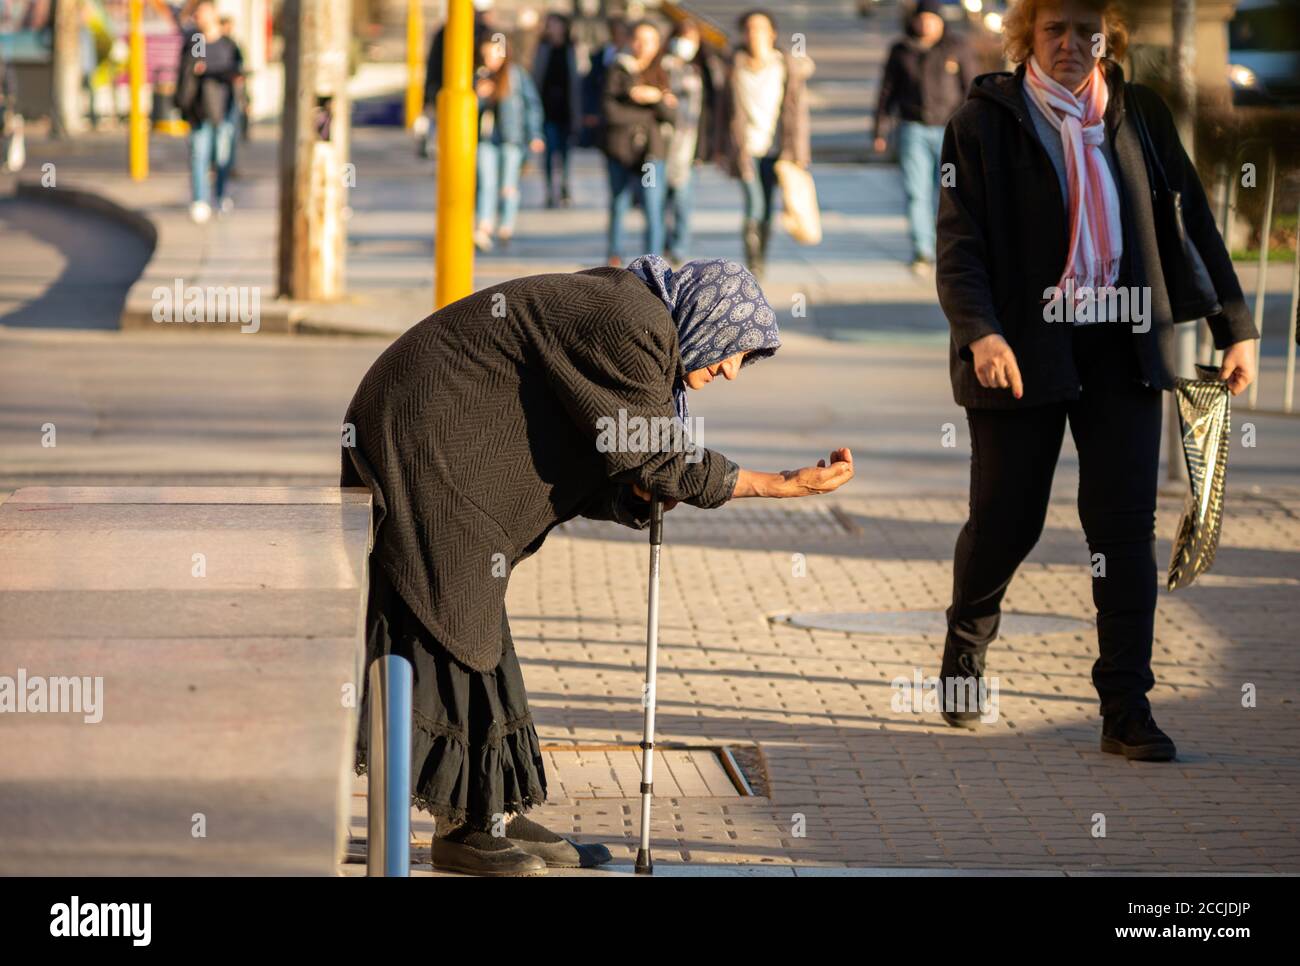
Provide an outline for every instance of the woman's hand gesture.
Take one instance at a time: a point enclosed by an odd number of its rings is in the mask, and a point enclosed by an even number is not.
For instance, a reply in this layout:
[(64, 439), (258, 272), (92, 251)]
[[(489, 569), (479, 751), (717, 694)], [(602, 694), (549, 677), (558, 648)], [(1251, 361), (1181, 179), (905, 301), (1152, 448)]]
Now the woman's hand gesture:
[(647, 84), (637, 84), (630, 88), (628, 95), (630, 99), (639, 104), (647, 105), (659, 102), (663, 97), (663, 92), (660, 88)]
[(769, 473), (740, 469), (733, 493), (733, 498), (746, 497), (761, 497), (784, 498), (808, 496), (831, 492), (848, 482), (854, 475), (854, 465), (851, 451), (847, 448), (840, 448), (831, 452), (828, 459), (820, 459), (816, 466), (776, 473)]
[(829, 455), (829, 462), (825, 459), (820, 459), (815, 467), (807, 467), (796, 470), (783, 471), (780, 475), (784, 478), (786, 485), (784, 491), (775, 495), (786, 497), (798, 497), (832, 492), (849, 481), (854, 475), (853, 457), (848, 447), (835, 450)]

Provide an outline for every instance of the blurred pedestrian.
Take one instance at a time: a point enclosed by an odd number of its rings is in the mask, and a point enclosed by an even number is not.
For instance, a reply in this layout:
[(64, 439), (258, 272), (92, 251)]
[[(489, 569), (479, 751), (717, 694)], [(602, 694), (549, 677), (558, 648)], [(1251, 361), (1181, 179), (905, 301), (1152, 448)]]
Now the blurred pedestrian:
[(661, 255), (664, 243), (664, 202), (666, 191), (665, 161), (678, 101), (669, 88), (669, 78), (661, 59), (662, 38), (658, 28), (650, 21), (640, 21), (632, 30), (630, 50), (617, 55), (606, 76), (604, 99), (605, 130), (603, 147), (607, 158), (610, 196), (607, 248), (608, 264), (621, 265), (624, 220), (634, 194), (640, 198), (645, 218), (644, 253)]
[(583, 116), (579, 145), (585, 147), (599, 147), (603, 144), (605, 117), (604, 112), (604, 100), (605, 82), (610, 68), (618, 54), (625, 49), (630, 39), (630, 26), (622, 17), (611, 17), (606, 20), (607, 41), (593, 52), (590, 61), (590, 67), (582, 85)]
[[(1155, 682), (1151, 664), (1158, 590), (1155, 530), (1164, 395), (1179, 377), (1174, 318), (1167, 279), (1199, 273), (1216, 308), (1208, 320), (1217, 348), (1225, 350), (1219, 376), (1234, 394), (1246, 389), (1256, 372), (1253, 340), (1259, 338), (1195, 167), (1184, 151), (1173, 116), (1157, 93), (1122, 76), (1127, 32), (1121, 9), (1111, 0), (1017, 0), (1005, 22), (1004, 44), (1016, 71), (982, 74), (946, 129), (942, 158), (958, 172), (954, 183), (941, 189), (938, 231), (937, 291), (951, 330), (950, 369), (954, 401), (966, 409), (971, 441), (970, 514), (956, 541), (951, 605), (938, 689), (942, 716), (952, 726), (976, 728), (982, 718), (986, 651), (998, 634), (1002, 601), (1019, 566), (1038, 541), (1048, 512), (1054, 473), (1067, 423), (1078, 454), (1078, 515), (1088, 544), (1099, 655), (1091, 670), (1103, 720), (1100, 749), (1131, 759), (1165, 761), (1176, 757), (1175, 743), (1155, 724), (1148, 695)], [(1194, 247), (1199, 270), (1184, 249), (1162, 245), (1146, 166), (1162, 170), (1181, 200), (1187, 243)], [(1136, 128), (1140, 116), (1149, 132), (1149, 155)]]
[(225, 193), (236, 133), (237, 88), (242, 82), (242, 56), (236, 44), (222, 32), (219, 16), (212, 0), (201, 0), (193, 7), (194, 29), (183, 45), (174, 102), (190, 128), (189, 145), (192, 191), (191, 218), (200, 225), (210, 219), (214, 207), (224, 215), (233, 208), (233, 200)]
[(898, 149), (912, 248), (912, 269), (923, 276), (932, 273), (935, 256), (935, 226), (940, 175), (940, 156), (945, 124), (965, 99), (975, 73), (970, 47), (963, 37), (946, 30), (939, 0), (919, 0), (906, 23), (906, 35), (891, 46), (883, 73), (875, 118), (873, 145), (877, 153), (883, 153), (896, 116), (898, 120)]
[(544, 167), (547, 207), (568, 206), (571, 200), (570, 181), (570, 146), (576, 140), (582, 120), (582, 93), (577, 50), (572, 35), (569, 18), (557, 13), (547, 14), (542, 39), (538, 45), (533, 62), (533, 77), (541, 98), (544, 117), (543, 131), (545, 144)]
[(777, 183), (776, 160), (788, 160), (807, 169), (811, 160), (810, 125), (805, 83), (816, 67), (811, 58), (804, 54), (793, 56), (776, 47), (777, 29), (773, 15), (765, 10), (752, 10), (741, 15), (737, 22), (743, 38), (733, 57), (725, 94), (720, 98), (724, 116), (719, 120), (720, 160), (725, 170), (741, 181), (744, 203), (742, 238), (746, 262), (760, 279), (764, 273), (773, 211), (772, 199)]
[[(437, 98), (444, 81), (444, 67), (443, 48), (446, 24), (442, 23), (432, 36), (426, 62), (423, 110), (424, 122), (417, 127), (423, 131), (417, 140), (417, 156), (428, 157), (436, 135)], [(475, 53), (474, 60), (476, 66), (480, 45), (497, 30), (495, 18), (491, 0), (473, 0), (474, 13), (472, 25), (473, 42)]]
[[(524, 815), (547, 797), (545, 764), (505, 606), (510, 576), (562, 522), (582, 516), (645, 529), (656, 496), (669, 511), (680, 501), (706, 510), (743, 497), (794, 498), (832, 492), (854, 477), (853, 454), (841, 447), (811, 466), (779, 473), (752, 471), (690, 439), (686, 396), (716, 380), (724, 385), (781, 347), (776, 316), (755, 280), (734, 260), (689, 261), (676, 273), (658, 256), (646, 256), (627, 266), (519, 278), (478, 291), (428, 316), (390, 346), (364, 376), (343, 419), (356, 433), (341, 452), (341, 485), (368, 487), (379, 517), (369, 568), (365, 664), (392, 653), (413, 663), (412, 805), (436, 817), (431, 862), (440, 869), (480, 875), (537, 875), (552, 867), (592, 866), (610, 861), (606, 846), (571, 842)], [(365, 726), (358, 728), (355, 766), (370, 767)], [(359, 721), (367, 721), (371, 696), (364, 683)], [(467, 439), (484, 443), (463, 452)]]
[(542, 107), (538, 93), (528, 72), (514, 62), (509, 45), (502, 33), (484, 39), (479, 48), (480, 65), (476, 68), (474, 88), (478, 103), (479, 120), (477, 157), (475, 246), (484, 253), (494, 248), (493, 237), (504, 248), (512, 239), (520, 203), (519, 185), (522, 166), (528, 150), (541, 151), (544, 147), (542, 136)]
[[(246, 77), (243, 82), (237, 84), (234, 90), (235, 100), (234, 104), (236, 135), (231, 145), (229, 168), (229, 178), (238, 178), (238, 144), (249, 139), (249, 108)], [(234, 36), (234, 17), (227, 14), (220, 17), (220, 22), (223, 35), (232, 41), (239, 52), (239, 60), (242, 65), (243, 59), (242, 50)]]
[(698, 26), (689, 19), (676, 22), (663, 61), (670, 87), (678, 102), (673, 131), (668, 145), (666, 162), (665, 251), (670, 261), (679, 263), (687, 259), (690, 249), (695, 165), (697, 161), (707, 161), (711, 155), (710, 124), (715, 98), (714, 86), (702, 47)]

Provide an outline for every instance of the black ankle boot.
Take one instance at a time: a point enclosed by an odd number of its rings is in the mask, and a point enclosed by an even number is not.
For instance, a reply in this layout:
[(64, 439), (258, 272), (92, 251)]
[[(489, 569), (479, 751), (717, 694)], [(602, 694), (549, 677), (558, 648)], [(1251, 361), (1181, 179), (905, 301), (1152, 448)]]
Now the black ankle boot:
[(761, 234), (758, 220), (747, 218), (744, 221), (742, 238), (744, 247), (744, 254), (746, 265), (752, 273), (761, 269)]
[(946, 644), (940, 672), (940, 715), (950, 726), (974, 730), (979, 727), (982, 710), (980, 700), (986, 698), (984, 679), (985, 659), (982, 653), (954, 648)]
[(463, 826), (434, 839), (432, 845), (432, 865), (440, 870), (480, 876), (526, 876), (545, 875), (547, 867), (545, 861), (516, 847), (510, 840), (504, 837), (495, 837), (484, 831), (469, 830)]
[(770, 220), (760, 222), (759, 227), (759, 261), (765, 266), (767, 259), (768, 249), (772, 224)]
[(1123, 755), (1127, 760), (1150, 761), (1170, 761), (1176, 758), (1176, 745), (1156, 724), (1149, 709), (1144, 708), (1104, 716), (1100, 746), (1102, 752)]

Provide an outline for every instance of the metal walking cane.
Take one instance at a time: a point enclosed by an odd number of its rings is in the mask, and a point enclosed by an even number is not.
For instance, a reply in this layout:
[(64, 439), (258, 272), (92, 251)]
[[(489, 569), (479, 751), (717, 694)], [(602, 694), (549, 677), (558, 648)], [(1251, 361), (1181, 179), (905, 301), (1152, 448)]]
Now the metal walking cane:
[(652, 497), (649, 533), (650, 552), (647, 631), (646, 674), (643, 696), (644, 718), (642, 749), (641, 813), (640, 842), (635, 864), (635, 874), (654, 874), (650, 843), (650, 827), (653, 779), (653, 748), (659, 604), (660, 555), (663, 527), (663, 506), (659, 497)]

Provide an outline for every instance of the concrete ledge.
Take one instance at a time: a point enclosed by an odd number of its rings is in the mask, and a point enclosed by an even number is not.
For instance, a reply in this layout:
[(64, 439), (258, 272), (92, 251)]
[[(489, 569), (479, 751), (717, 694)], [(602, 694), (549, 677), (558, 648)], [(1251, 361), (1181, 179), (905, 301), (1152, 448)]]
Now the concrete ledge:
[(74, 187), (46, 187), (37, 182), (21, 180), (14, 185), (14, 196), (26, 200), (65, 205), (92, 212), (111, 219), (136, 233), (150, 246), (151, 250), (156, 250), (159, 236), (156, 224), (149, 217), (138, 211), (125, 206), (102, 194)]
[[(371, 509), (369, 491), (320, 487), (28, 487), (0, 502), (0, 683), (12, 704), (0, 713), (0, 874), (156, 875), (171, 874), (335, 874), (346, 848), (361, 675)], [(74, 679), (71, 709), (40, 708), (33, 695)]]

